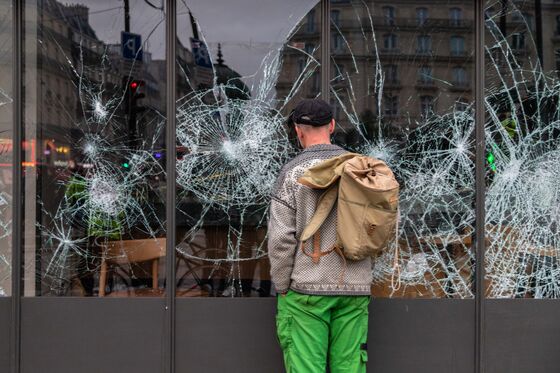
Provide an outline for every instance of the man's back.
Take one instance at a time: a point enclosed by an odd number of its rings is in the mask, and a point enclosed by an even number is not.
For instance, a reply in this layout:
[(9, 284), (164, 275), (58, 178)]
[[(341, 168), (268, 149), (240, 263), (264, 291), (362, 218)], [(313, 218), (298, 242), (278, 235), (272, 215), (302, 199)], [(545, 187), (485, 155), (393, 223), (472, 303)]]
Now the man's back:
[[(271, 275), (277, 291), (283, 293), (289, 289), (306, 294), (329, 295), (369, 295), (371, 280), (371, 259), (356, 262), (344, 260), (337, 252), (333, 251), (319, 259), (319, 263), (314, 263), (311, 258), (298, 249), (299, 245), (298, 239), (313, 215), (322, 191), (314, 190), (298, 183), (298, 179), (307, 169), (324, 160), (332, 158), (344, 153), (344, 149), (335, 145), (321, 144), (305, 149), (282, 169), (274, 189), (270, 210), (268, 247), (271, 264)], [(320, 230), (321, 251), (328, 252), (336, 242), (336, 210), (334, 208)], [(304, 248), (307, 254), (313, 252), (313, 242), (307, 242)]]

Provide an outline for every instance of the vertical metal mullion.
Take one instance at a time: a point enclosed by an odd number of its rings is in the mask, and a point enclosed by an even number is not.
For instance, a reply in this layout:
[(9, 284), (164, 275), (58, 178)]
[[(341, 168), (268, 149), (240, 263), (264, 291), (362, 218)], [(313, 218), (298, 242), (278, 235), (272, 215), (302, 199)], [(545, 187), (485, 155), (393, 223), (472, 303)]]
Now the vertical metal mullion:
[(485, 166), (485, 133), (484, 129), (485, 123), (484, 88), (485, 59), (484, 38), (485, 29), (484, 12), (484, 0), (475, 0), (475, 6), (475, 138), (476, 143), (475, 178), (475, 214), (476, 218), (475, 225), (475, 241), (476, 275), (475, 282), (476, 286), (475, 303), (475, 373), (484, 373), (484, 355), (485, 345), (484, 341), (485, 321), (485, 289), (484, 285), (485, 269)]
[(22, 71), (23, 15), (23, 0), (13, 0), (13, 99), (13, 118), (12, 141), (13, 147), (12, 204), (12, 317), (10, 329), (11, 343), (10, 364), (12, 373), (19, 373), (20, 369), (21, 353), (20, 349), (21, 343), (21, 294), (22, 286), (21, 265), (22, 253), (22, 185), (21, 181), (22, 173), (22, 153), (23, 115), (22, 93), (23, 75)]
[(322, 0), (321, 3), (321, 98), (329, 103), (330, 93), (330, 29), (331, 31), (330, 22), (330, 0)]
[(166, 0), (166, 57), (167, 61), (166, 102), (167, 119), (166, 134), (166, 172), (167, 176), (166, 181), (167, 185), (166, 194), (166, 300), (165, 347), (164, 345), (165, 373), (175, 373), (175, 292), (176, 288), (175, 273), (175, 220), (176, 190), (175, 186), (176, 174), (176, 117), (175, 113), (176, 91), (175, 57), (176, 39), (176, 0)]

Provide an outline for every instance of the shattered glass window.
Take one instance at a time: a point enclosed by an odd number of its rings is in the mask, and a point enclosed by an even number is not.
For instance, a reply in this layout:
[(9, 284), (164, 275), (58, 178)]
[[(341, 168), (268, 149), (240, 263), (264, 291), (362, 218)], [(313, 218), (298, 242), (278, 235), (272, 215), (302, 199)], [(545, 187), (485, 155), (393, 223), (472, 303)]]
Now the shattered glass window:
[[(399, 252), (397, 267), (389, 255), (383, 256), (374, 267), (374, 296), (472, 298), (475, 262), (471, 244), (474, 220), (473, 1), (404, 2), (397, 8), (383, 1), (331, 1), (331, 60), (320, 61), (321, 31), (319, 1), (237, 0), (209, 4), (202, 0), (184, 1), (178, 3), (176, 135), (177, 158), (177, 288), (179, 296), (268, 296), (272, 294), (266, 255), (266, 219), (269, 193), (279, 168), (299, 150), (285, 118), (299, 98), (317, 97), (327, 87), (338, 125), (333, 141), (347, 148), (383, 159), (393, 168), (401, 185), (399, 237), (392, 244)], [(166, 160), (165, 127), (165, 15), (158, 2), (133, 2), (29, 0), (25, 3), (24, 130), (24, 295), (99, 296), (162, 295), (164, 285)], [(490, 0), (486, 2), (486, 95), (486, 294), (491, 297), (558, 297), (559, 145), (558, 105), (560, 46), (559, 27), (560, 5), (552, 0), (543, 0), (541, 10), (524, 1)], [(1, 1), (0, 28), (0, 296), (9, 293), (10, 264), (12, 135), (11, 10), (9, 2)], [(321, 62), (330, 64), (330, 86), (321, 87)]]
[(24, 292), (25, 296), (159, 296), (163, 294), (165, 251), (165, 120), (166, 63), (165, 58), (165, 18), (163, 8), (148, 2), (111, 2), (100, 0), (77, 0), (66, 2), (51, 0), (35, 1), (25, 1), (24, 110), (24, 219), (23, 224)]
[(320, 91), (320, 9), (316, 0), (244, 0), (211, 2), (200, 0), (187, 0), (178, 3), (177, 92), (176, 114), (177, 118), (177, 248), (177, 295), (181, 297), (199, 296), (264, 297), (272, 295), (266, 244), (266, 225), (269, 196), (278, 171), (296, 152), (294, 136), (284, 119), (300, 98), (316, 97)]
[[(333, 2), (330, 6), (340, 12), (340, 27), (331, 30), (341, 36), (347, 52), (330, 56), (331, 70), (339, 71), (338, 66), (344, 65), (343, 76), (330, 80), (330, 93), (341, 113), (334, 136), (335, 142), (349, 149), (382, 159), (392, 168), (401, 186), (398, 238), (391, 243), (391, 249), (375, 262), (373, 294), (380, 297), (472, 298), (474, 289), (474, 254), (471, 244), (474, 220), (474, 150), (473, 85), (468, 78), (473, 76), (474, 64), (473, 55), (464, 53), (458, 56), (450, 41), (453, 36), (463, 42), (465, 51), (473, 51), (473, 1), (441, 1), (429, 2), (399, 2), (398, 12), (385, 2), (363, 1)], [(464, 69), (465, 75), (457, 76), (456, 68)], [(395, 265), (394, 252), (397, 247), (399, 254)]]
[(11, 295), (11, 249), (12, 215), (11, 211), (12, 201), (13, 144), (12, 139), (13, 111), (12, 77), (13, 35), (12, 2), (8, 0), (0, 0), (0, 297)]
[(486, 274), (485, 291), (489, 298), (560, 298), (560, 268), (558, 260), (560, 247), (560, 129), (559, 82), (556, 52), (560, 46), (557, 26), (560, 4), (551, 0), (543, 0), (540, 8), (534, 7), (532, 2), (514, 1), (487, 1), (486, 6), (486, 88), (485, 97), (486, 119)]

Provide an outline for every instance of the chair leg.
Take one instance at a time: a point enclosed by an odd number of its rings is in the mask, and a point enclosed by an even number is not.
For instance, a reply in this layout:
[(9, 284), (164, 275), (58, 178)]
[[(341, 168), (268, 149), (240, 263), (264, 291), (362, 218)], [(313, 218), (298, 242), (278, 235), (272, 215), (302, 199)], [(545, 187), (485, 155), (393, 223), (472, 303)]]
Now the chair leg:
[(99, 287), (99, 297), (101, 297), (105, 296), (105, 292), (107, 276), (107, 264), (105, 259), (103, 257), (100, 270)]
[(158, 287), (158, 281), (159, 273), (158, 275), (159, 267), (159, 259), (154, 259), (152, 262), (152, 287), (153, 289), (157, 289)]

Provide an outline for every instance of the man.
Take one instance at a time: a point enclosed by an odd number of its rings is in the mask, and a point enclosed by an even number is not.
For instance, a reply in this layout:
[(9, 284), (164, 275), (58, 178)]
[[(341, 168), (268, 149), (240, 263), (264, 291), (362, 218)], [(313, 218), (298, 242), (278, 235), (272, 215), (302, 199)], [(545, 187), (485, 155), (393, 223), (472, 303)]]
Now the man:
[[(344, 260), (335, 250), (314, 261), (308, 254), (313, 252), (313, 242), (307, 242), (301, 251), (298, 239), (313, 215), (321, 193), (298, 183), (298, 178), (310, 167), (322, 161), (346, 153), (343, 148), (331, 144), (330, 137), (335, 127), (330, 106), (322, 100), (312, 99), (300, 102), (288, 118), (294, 124), (298, 139), (304, 150), (282, 169), (275, 186), (270, 207), (268, 248), (271, 267), (271, 277), (278, 293), (277, 324), (278, 338), (284, 354), (285, 367), (288, 373), (325, 373), (328, 360), (331, 373), (357, 373), (366, 371), (368, 310), (370, 287), (372, 281), (371, 260), (353, 261)], [(336, 209), (335, 207), (319, 231), (321, 252), (329, 252), (336, 240)]]

